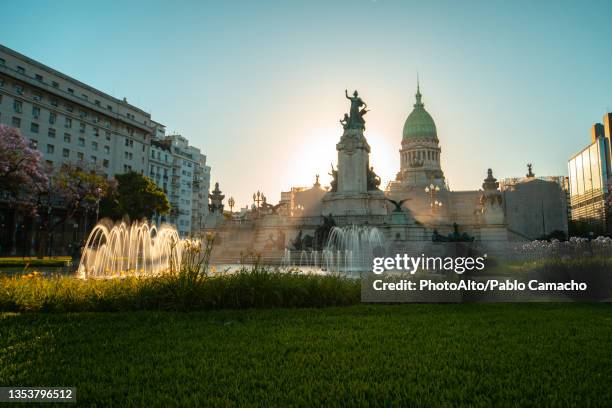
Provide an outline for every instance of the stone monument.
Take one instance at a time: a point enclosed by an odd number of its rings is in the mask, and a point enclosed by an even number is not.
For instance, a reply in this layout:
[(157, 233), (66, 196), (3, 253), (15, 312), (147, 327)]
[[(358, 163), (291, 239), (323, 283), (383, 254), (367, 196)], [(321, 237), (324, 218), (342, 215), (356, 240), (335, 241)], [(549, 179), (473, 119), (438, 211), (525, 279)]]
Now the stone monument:
[(331, 189), (323, 199), (323, 214), (330, 214), (335, 216), (350, 215), (358, 216), (369, 215), (387, 215), (388, 211), (384, 194), (379, 188), (380, 179), (375, 173), (369, 162), (370, 147), (364, 135), (365, 125), (364, 115), (368, 112), (366, 104), (355, 90), (351, 97), (345, 89), (345, 96), (350, 102), (350, 113), (345, 115), (340, 121), (343, 128), (343, 133), (339, 142), (336, 146), (338, 153), (338, 161), (336, 170), (332, 167), (332, 182)]

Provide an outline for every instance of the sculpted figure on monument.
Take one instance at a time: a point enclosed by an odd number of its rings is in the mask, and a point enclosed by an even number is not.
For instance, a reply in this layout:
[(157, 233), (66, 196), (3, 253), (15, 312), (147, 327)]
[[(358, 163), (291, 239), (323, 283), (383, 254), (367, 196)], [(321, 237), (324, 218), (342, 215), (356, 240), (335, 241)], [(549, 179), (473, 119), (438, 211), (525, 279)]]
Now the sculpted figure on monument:
[[(345, 88), (345, 97), (351, 101), (350, 113), (346, 129), (365, 129), (365, 121), (363, 117), (367, 111), (367, 105), (359, 96), (357, 91), (355, 90), (352, 97), (348, 95), (348, 92)], [(346, 114), (345, 117), (346, 120)]]
[(367, 190), (369, 191), (378, 189), (381, 183), (381, 180), (379, 176), (374, 172), (373, 167), (368, 168), (367, 179)]
[(344, 129), (348, 129), (350, 119), (348, 114), (345, 113), (343, 118), (339, 121)]
[(331, 166), (331, 173), (327, 173), (331, 176), (332, 176), (332, 180), (330, 183), (330, 191), (332, 192), (336, 192), (337, 190), (338, 171), (335, 169), (334, 168), (332, 163)]

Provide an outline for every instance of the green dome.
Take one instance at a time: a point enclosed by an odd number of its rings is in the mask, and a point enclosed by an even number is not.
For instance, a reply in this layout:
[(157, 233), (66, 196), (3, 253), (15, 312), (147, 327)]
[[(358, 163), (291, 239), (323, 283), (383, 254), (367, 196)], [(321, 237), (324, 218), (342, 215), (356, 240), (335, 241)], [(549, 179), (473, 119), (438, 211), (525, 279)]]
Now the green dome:
[(419, 88), (417, 88), (416, 98), (416, 102), (414, 105), (414, 109), (409, 115), (405, 122), (403, 129), (403, 140), (428, 138), (437, 140), (437, 133), (435, 123), (433, 119), (428, 112), (424, 109), (424, 105), (421, 101), (421, 94)]

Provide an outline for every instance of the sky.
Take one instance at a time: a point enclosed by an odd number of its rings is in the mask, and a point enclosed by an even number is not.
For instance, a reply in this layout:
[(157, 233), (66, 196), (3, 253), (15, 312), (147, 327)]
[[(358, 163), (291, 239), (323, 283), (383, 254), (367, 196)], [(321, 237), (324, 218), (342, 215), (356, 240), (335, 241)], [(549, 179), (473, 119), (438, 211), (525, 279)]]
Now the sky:
[(261, 190), (273, 204), (292, 186), (310, 186), (318, 173), (323, 184), (329, 184), (329, 167), (338, 160), (335, 146), (343, 131), (338, 121), (349, 108), (343, 91), (357, 89), (369, 107), (365, 134), (371, 147), (371, 163), (385, 185), (399, 170), (399, 152), (403, 123), (412, 109), (418, 72), (425, 107), (435, 120), (442, 150), (441, 164), (452, 190), (478, 190), (490, 166), (498, 179), (523, 176), (530, 161), (537, 176), (567, 174), (567, 159), (590, 142), (590, 127), (612, 108), (612, 26), (609, 22), (609, 2), (549, 1), (314, 1), (90, 1), (31, 1), (27, 3), (3, 1), (0, 43), (101, 90), (150, 112), (153, 119), (166, 125), (168, 133), (179, 132), (205, 153), (211, 169), (211, 186), (217, 181), (227, 198), (234, 197), (238, 206), (250, 205), (253, 192)]

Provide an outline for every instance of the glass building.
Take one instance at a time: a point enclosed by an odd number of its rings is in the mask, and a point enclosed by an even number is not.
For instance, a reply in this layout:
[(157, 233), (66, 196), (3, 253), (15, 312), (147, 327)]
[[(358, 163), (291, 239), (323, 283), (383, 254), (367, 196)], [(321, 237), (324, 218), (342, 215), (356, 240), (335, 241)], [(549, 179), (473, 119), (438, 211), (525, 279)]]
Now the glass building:
[(611, 177), (610, 156), (610, 139), (606, 137), (595, 137), (594, 142), (571, 158), (568, 163), (568, 167), (570, 190), (570, 200), (572, 221), (578, 221), (590, 224), (595, 232), (606, 231), (608, 222), (606, 215), (607, 210), (605, 202), (608, 192), (607, 181)]

